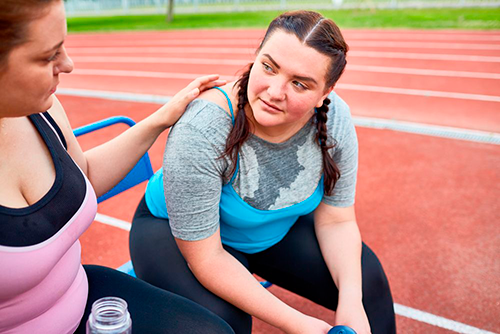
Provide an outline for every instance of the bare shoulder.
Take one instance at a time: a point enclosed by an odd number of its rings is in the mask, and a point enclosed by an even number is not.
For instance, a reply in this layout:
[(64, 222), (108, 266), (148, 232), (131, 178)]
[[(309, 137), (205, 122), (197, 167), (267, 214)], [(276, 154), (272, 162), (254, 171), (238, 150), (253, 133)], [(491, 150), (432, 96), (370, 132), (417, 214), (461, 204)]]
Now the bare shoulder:
[(203, 92), (199, 95), (198, 99), (206, 100), (216, 104), (222, 108), (230, 115), (230, 112), (227, 99), (226, 97), (219, 89), (223, 90), (228, 96), (230, 98), (233, 110), (236, 110), (237, 102), (237, 94), (236, 88), (233, 89), (235, 83), (232, 82), (218, 88), (220, 89), (213, 88), (215, 89), (210, 89)]

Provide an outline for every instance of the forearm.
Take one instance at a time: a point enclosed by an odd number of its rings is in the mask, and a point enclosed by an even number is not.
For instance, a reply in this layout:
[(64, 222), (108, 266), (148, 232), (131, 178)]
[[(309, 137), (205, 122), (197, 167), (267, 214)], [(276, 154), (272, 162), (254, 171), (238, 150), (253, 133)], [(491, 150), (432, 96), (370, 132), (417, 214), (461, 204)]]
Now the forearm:
[(248, 271), (245, 267), (226, 251), (222, 251), (216, 256), (212, 257), (203, 263), (199, 263), (195, 266), (191, 266), (191, 269), (202, 285), (215, 294), (251, 315), (256, 317), (288, 333), (292, 332), (293, 324), (303, 318), (303, 314), (285, 304), (263, 287)]
[(316, 232), (322, 253), (326, 263), (339, 290), (339, 304), (345, 299), (350, 299), (354, 298), (358, 300), (362, 299), (361, 264), (361, 238), (357, 224), (355, 220), (349, 221), (333, 223), (316, 224)]
[(110, 141), (84, 152), (87, 165), (86, 167), (87, 175), (95, 190), (97, 195), (100, 196), (108, 191), (127, 175), (137, 162), (147, 151), (158, 137), (166, 128), (162, 123), (157, 120), (158, 113), (154, 113), (145, 119)]

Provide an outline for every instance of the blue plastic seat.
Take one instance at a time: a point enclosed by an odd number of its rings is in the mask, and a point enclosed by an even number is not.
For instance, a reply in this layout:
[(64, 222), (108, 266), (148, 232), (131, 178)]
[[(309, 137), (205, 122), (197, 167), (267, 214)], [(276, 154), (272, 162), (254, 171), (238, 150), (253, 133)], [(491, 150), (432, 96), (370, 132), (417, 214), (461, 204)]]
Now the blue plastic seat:
[[(98, 198), (99, 203), (114, 196), (143, 182), (148, 180), (154, 174), (149, 157), (148, 153), (146, 152), (129, 173), (114, 187), (109, 191)], [(124, 116), (116, 116), (92, 123), (73, 130), (76, 137), (80, 136), (117, 124), (125, 124), (131, 127), (137, 124), (131, 119)]]

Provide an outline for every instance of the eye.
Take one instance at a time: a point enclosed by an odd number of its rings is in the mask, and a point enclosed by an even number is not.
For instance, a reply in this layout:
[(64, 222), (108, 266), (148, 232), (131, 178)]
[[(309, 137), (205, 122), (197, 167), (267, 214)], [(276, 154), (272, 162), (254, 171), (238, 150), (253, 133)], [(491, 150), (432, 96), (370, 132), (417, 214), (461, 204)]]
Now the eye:
[(309, 88), (300, 82), (295, 80), (295, 81), (292, 82), (293, 85), (301, 90), (305, 90)]
[(52, 62), (58, 59), (61, 53), (58, 49), (58, 51), (56, 53), (46, 60), (49, 62)]
[(263, 67), (266, 72), (272, 72), (273, 70), (273, 68), (271, 66), (266, 63), (262, 63)]

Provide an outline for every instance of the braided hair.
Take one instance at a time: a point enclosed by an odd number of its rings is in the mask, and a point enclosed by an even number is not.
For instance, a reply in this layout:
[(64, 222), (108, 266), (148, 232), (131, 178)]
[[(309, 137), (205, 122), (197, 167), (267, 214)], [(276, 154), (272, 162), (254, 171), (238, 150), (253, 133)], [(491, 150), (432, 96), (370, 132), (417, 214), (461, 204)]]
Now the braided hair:
[[(327, 72), (325, 90), (334, 86), (344, 71), (346, 64), (346, 55), (348, 48), (338, 27), (332, 20), (324, 18), (321, 14), (311, 11), (294, 11), (284, 13), (272, 21), (257, 51), (259, 51), (276, 30), (280, 30), (293, 34), (304, 44), (327, 56), (331, 59)], [(239, 150), (250, 134), (250, 124), (245, 113), (245, 108), (248, 103), (248, 85), (252, 64), (248, 68), (240, 77), (236, 84), (238, 91), (238, 111), (235, 119), (235, 123), (227, 139), (225, 150), (222, 155), (230, 158), (232, 162), (231, 175), (235, 172)], [(325, 195), (331, 195), (335, 185), (340, 176), (340, 172), (329, 151), (335, 147), (336, 142), (329, 139), (326, 123), (330, 100), (325, 98), (321, 107), (316, 108), (315, 122), (317, 131), (316, 140), (321, 149), (324, 179), (324, 191)]]

